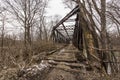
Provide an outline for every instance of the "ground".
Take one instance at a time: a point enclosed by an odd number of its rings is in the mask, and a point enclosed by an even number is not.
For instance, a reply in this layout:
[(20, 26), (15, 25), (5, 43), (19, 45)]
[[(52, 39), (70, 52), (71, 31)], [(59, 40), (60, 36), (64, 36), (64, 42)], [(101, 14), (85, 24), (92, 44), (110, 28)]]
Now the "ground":
[(86, 61), (81, 62), (77, 59), (76, 55), (81, 52), (78, 51), (80, 50), (78, 50), (74, 47), (73, 46), (71, 43), (69, 46), (65, 47), (62, 49), (57, 51), (52, 54), (45, 56), (41, 62), (37, 64), (32, 65), (28, 67), (20, 69), (14, 69), (14, 68), (2, 70), (0, 74), (0, 80), (120, 80), (120, 78), (118, 74), (114, 76), (111, 76), (103, 74), (103, 72), (101, 75), (100, 69), (97, 69), (96, 66), (91, 67), (91, 66), (88, 65)]

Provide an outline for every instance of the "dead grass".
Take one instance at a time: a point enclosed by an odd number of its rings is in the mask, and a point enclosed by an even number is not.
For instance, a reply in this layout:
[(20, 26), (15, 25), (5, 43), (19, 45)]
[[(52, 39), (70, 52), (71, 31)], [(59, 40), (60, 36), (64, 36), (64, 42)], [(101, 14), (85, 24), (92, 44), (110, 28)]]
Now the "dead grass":
[(44, 52), (44, 51), (48, 52), (52, 50), (56, 49), (56, 45), (51, 41), (47, 42), (48, 41), (37, 41), (33, 43), (33, 51), (35, 51), (37, 53)]
[[(44, 57), (45, 57), (46, 54), (44, 53), (46, 53), (53, 50), (57, 48), (56, 45), (53, 44), (52, 41), (34, 41), (31, 46), (29, 44), (26, 49), (26, 46), (25, 48), (23, 42), (21, 41), (15, 41), (17, 42), (13, 45), (10, 44), (10, 42), (7, 46), (6, 44), (3, 48), (0, 48), (0, 52), (1, 50), (0, 55), (0, 80), (16, 80), (18, 79), (13, 79), (13, 76), (16, 76), (16, 72), (20, 69), (21, 69), (30, 65), (33, 64), (37, 63), (37, 61), (41, 62), (39, 61)], [(11, 72), (11, 69), (15, 69), (13, 70)]]
[[(18, 80), (16, 79), (17, 73), (19, 70), (32, 64), (39, 63), (41, 59), (45, 57), (47, 52), (51, 51), (60, 47), (61, 47), (61, 44), (56, 44), (58, 45), (53, 44), (50, 40), (49, 42), (45, 41), (36, 41), (32, 43), (32, 46), (28, 45), (27, 48), (27, 50), (26, 50), (22, 41), (21, 42), (17, 42), (13, 45), (9, 44), (11, 45), (6, 45), (2, 48), (4, 49), (0, 48), (1, 53), (0, 51), (0, 80)], [(84, 78), (83, 80), (100, 80), (100, 77), (98, 73), (90, 73), (82, 75), (83, 79)], [(120, 80), (120, 76), (119, 78), (120, 74), (118, 73), (115, 75), (113, 75), (108, 77), (109, 79), (110, 80)], [(107, 80), (104, 76), (102, 79), (103, 80)], [(79, 80), (81, 76), (81, 75), (82, 74), (78, 75)]]
[(0, 48), (0, 70), (2, 70), (4, 68), (18, 67), (22, 67), (31, 62), (31, 58), (35, 55), (37, 55), (43, 52), (48, 52), (53, 50), (57, 48), (56, 47), (51, 41), (47, 42), (49, 41), (45, 42), (47, 41), (35, 41), (37, 42), (33, 42), (32, 46), (27, 46), (27, 51), (25, 48), (23, 42), (19, 42), (18, 44), (18, 42), (14, 45), (11, 46), (10, 44), (10, 46), (8, 45), (2, 48)]

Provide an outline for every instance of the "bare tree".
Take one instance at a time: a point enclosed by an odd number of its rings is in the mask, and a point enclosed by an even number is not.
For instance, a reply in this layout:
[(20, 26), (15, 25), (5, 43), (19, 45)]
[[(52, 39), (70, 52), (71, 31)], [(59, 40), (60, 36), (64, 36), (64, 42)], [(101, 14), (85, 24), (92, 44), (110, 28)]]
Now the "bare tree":
[(5, 32), (4, 34), (5, 29), (4, 31), (5, 25), (5, 16), (3, 16), (2, 25), (1, 29), (2, 28), (1, 32), (2, 30), (1, 39), (1, 52), (2, 52), (4, 44), (4, 36)]
[[(89, 39), (86, 38), (88, 37), (84, 38), (87, 39), (87, 43), (86, 47), (87, 45), (89, 48), (94, 47), (93, 49), (98, 51), (96, 52), (100, 53), (99, 56), (99, 57), (102, 61), (102, 63), (103, 61), (102, 66), (104, 66), (104, 67), (107, 72), (108, 67), (110, 64), (111, 69), (116, 72), (117, 71), (117, 67), (115, 67), (116, 64), (115, 63), (113, 64), (110, 63), (109, 65), (109, 63), (110, 61), (114, 62), (117, 61), (115, 56), (114, 52), (109, 50), (109, 49), (113, 49), (113, 47), (111, 43), (108, 31), (109, 31), (108, 28), (107, 24), (108, 20), (107, 22), (106, 20), (108, 16), (106, 14), (107, 10), (106, 12), (107, 9), (106, 4), (107, 3), (106, 0), (97, 0), (99, 1), (93, 0), (77, 0), (77, 4), (79, 5), (80, 11), (81, 17), (79, 18), (83, 18), (82, 17), (86, 20), (85, 21), (87, 21), (88, 26), (86, 27), (85, 28), (85, 24), (84, 22), (82, 23), (84, 27), (83, 28), (84, 32), (90, 32), (86, 34), (87, 37), (87, 34), (91, 34), (92, 36), (93, 41), (93, 45), (94, 46), (89, 45)], [(90, 50), (86, 48), (88, 51), (88, 53), (92, 53), (89, 51)], [(99, 48), (103, 49), (102, 51), (100, 50), (99, 49)], [(90, 47), (88, 46), (92, 46)], [(108, 63), (106, 63), (107, 61)]]
[(115, 0), (113, 1), (109, 1), (107, 4), (107, 18), (108, 16), (110, 22), (110, 19), (112, 23), (113, 22), (116, 26), (117, 31), (119, 36), (120, 36), (120, 27), (119, 29), (120, 24), (119, 20), (120, 18), (120, 8), (119, 4), (120, 2), (119, 0)]
[(74, 0), (62, 0), (63, 2), (64, 5), (65, 3), (65, 7), (71, 9), (73, 9), (76, 5), (76, 4)]
[(1, 41), (1, 47), (0, 45), (1, 49), (1, 53), (2, 53), (4, 45), (4, 41), (5, 31), (5, 26), (7, 18), (6, 13), (6, 11), (4, 10), (2, 10), (0, 15), (1, 19), (0, 18), (1, 26), (0, 25), (1, 33), (1, 37), (0, 35)]
[(38, 15), (39, 12), (40, 14), (43, 7), (46, 3), (46, 0), (4, 0), (6, 6), (10, 7), (6, 9), (17, 18), (17, 20), (21, 25), (24, 29), (24, 34), (25, 32), (24, 37), (25, 44), (31, 44), (31, 29), (33, 26), (35, 22), (35, 18), (36, 20), (39, 16)]

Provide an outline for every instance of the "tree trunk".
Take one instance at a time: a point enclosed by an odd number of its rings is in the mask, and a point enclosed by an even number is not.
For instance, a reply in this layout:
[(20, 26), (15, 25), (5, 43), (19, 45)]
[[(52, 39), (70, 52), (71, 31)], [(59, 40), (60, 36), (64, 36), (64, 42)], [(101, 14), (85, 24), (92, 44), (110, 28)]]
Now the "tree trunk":
[[(108, 42), (107, 35), (106, 22), (106, 0), (101, 0), (101, 12), (100, 16), (101, 20), (101, 37), (102, 41), (101, 45), (102, 49), (108, 49)], [(104, 68), (105, 68), (106, 72), (108, 71), (108, 67), (109, 63), (106, 63), (103, 61), (107, 61), (108, 62), (109, 59), (108, 58), (109, 52), (107, 51), (103, 51), (102, 55), (101, 56), (102, 61), (103, 59), (102, 63)]]

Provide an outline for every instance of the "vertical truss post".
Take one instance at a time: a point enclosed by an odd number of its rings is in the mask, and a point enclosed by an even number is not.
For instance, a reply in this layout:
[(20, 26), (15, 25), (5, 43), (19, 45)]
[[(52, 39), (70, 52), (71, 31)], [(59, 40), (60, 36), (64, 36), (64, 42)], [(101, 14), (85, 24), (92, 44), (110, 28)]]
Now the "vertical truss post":
[(71, 40), (66, 28), (63, 22), (62, 24), (64, 29), (69, 39), (70, 40)]

